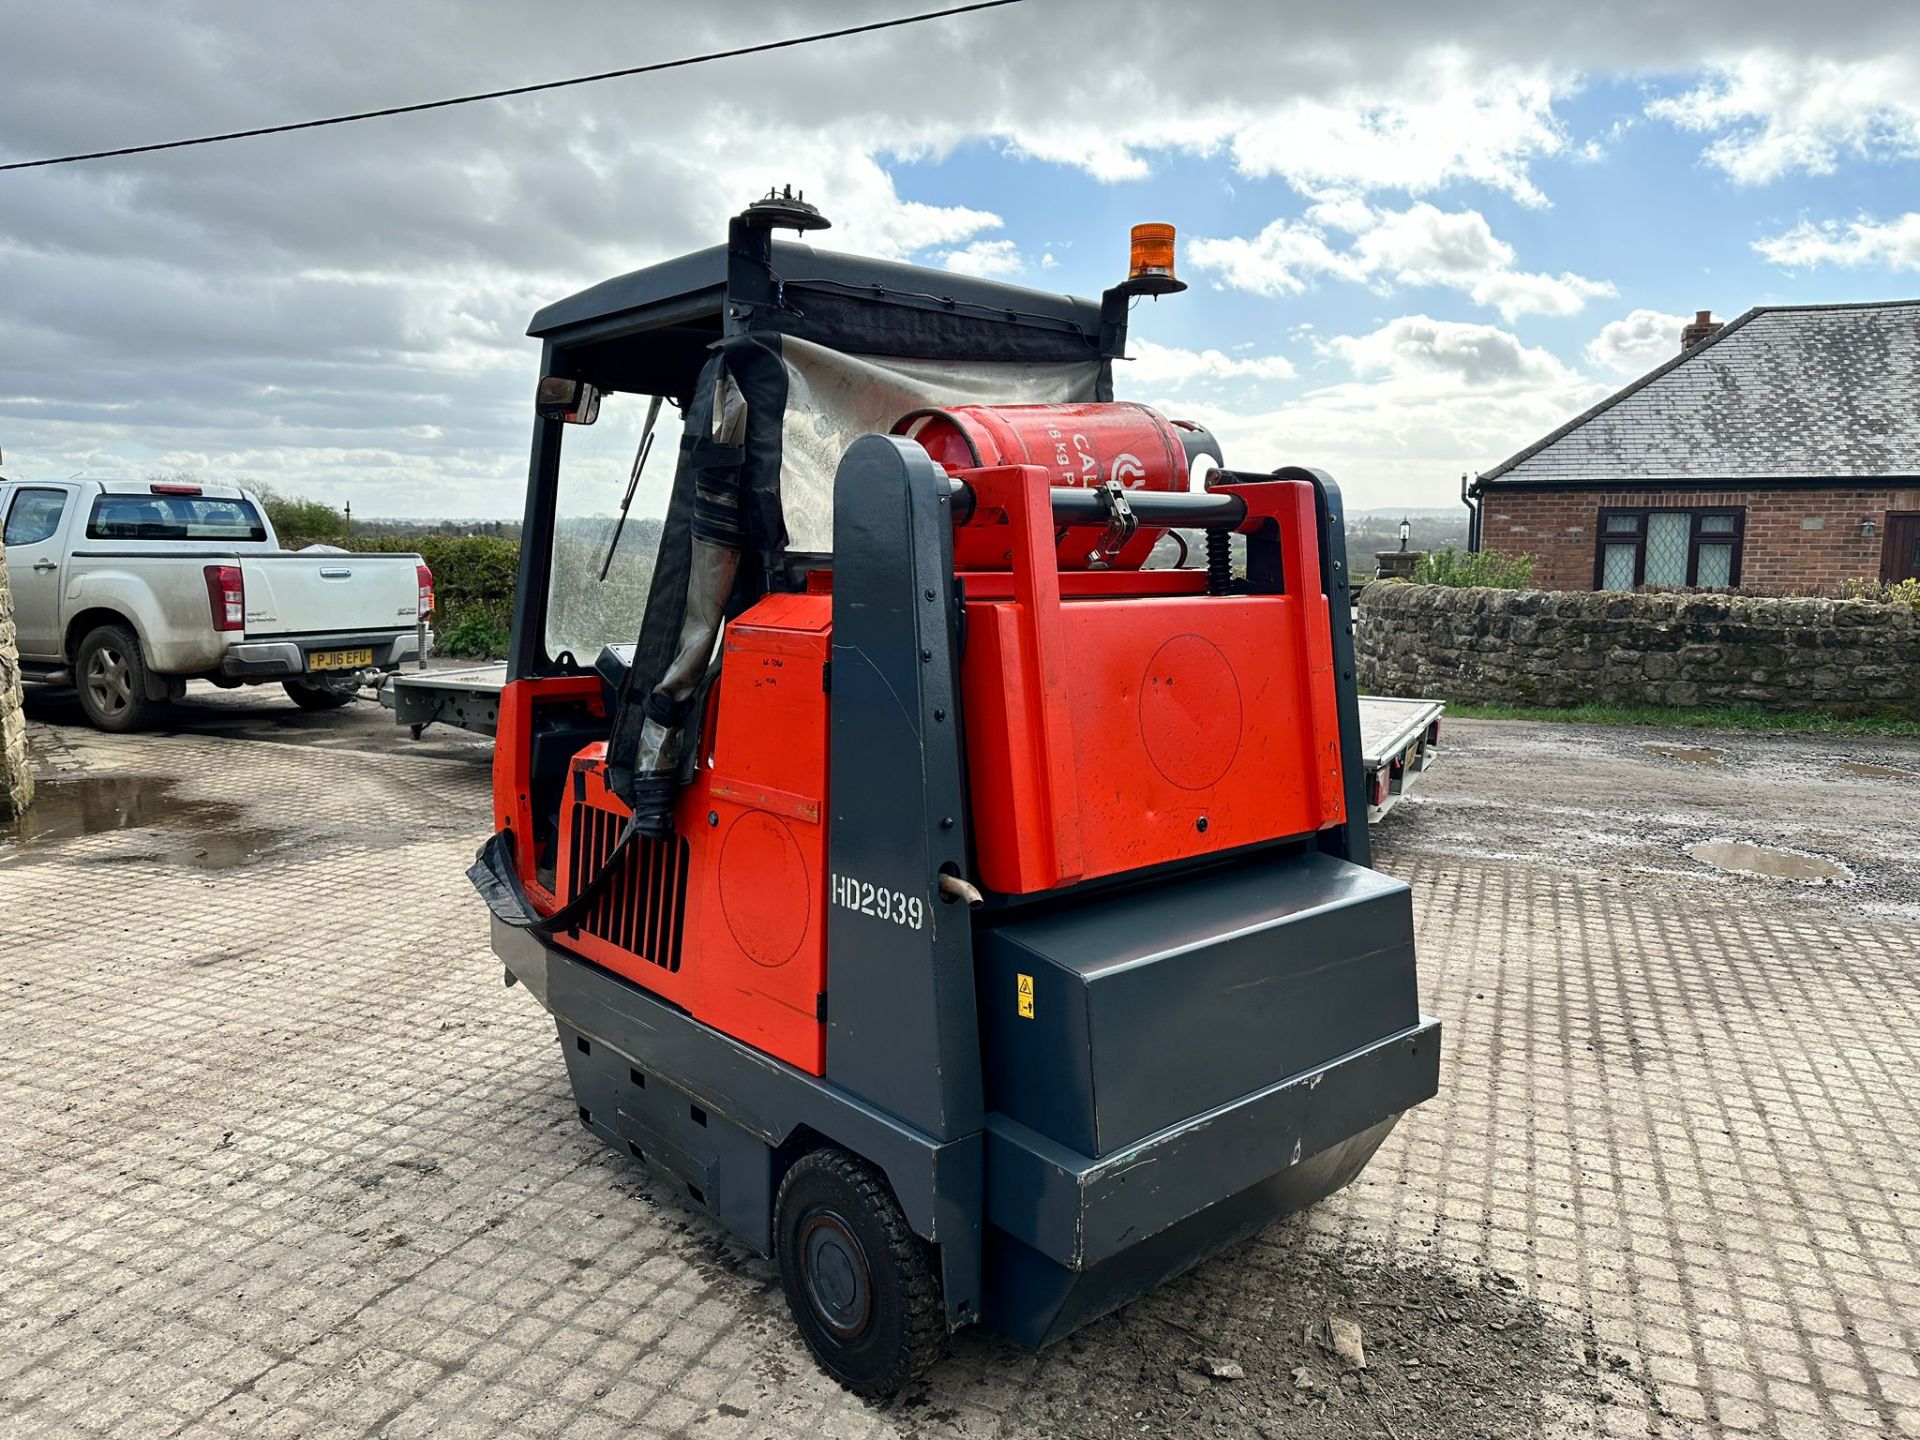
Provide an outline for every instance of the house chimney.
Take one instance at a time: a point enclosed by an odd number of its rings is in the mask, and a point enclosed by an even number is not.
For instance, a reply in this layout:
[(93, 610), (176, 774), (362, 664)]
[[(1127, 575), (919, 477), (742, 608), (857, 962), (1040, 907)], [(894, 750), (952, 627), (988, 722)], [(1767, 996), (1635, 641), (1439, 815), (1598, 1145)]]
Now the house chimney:
[(1710, 310), (1701, 310), (1696, 312), (1695, 321), (1684, 326), (1681, 332), (1680, 342), (1682, 351), (1689, 349), (1720, 331), (1723, 327), (1722, 323), (1714, 321)]

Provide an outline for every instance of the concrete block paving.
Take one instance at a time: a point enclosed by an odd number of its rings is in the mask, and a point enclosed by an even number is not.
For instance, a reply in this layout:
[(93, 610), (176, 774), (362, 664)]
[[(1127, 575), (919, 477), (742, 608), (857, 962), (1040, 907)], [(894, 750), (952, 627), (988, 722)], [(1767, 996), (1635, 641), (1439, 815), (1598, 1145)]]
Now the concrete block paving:
[[(969, 1336), (912, 1402), (871, 1408), (823, 1380), (792, 1333), (774, 1274), (579, 1128), (549, 1021), (524, 994), (504, 988), (464, 869), (487, 824), (487, 771), (470, 757), (187, 734), (116, 739), (42, 725), (43, 796), (98, 776), (165, 776), (181, 801), (238, 805), (252, 848), (230, 864), (192, 855), (191, 824), (98, 829), (27, 849), (0, 842), (0, 1431), (10, 1436), (482, 1437), (1023, 1435), (1055, 1432), (1063, 1397), (1145, 1383), (1107, 1353), (1126, 1315), (1040, 1357)], [(1559, 853), (1487, 855), (1463, 827), (1499, 785), (1510, 726), (1454, 726), (1453, 751), (1382, 833), (1384, 866), (1415, 885), (1424, 1003), (1447, 1023), (1442, 1098), (1406, 1119), (1358, 1184), (1147, 1301), (1170, 1324), (1256, 1325), (1306, 1249), (1498, 1281), (1545, 1307), (1580, 1385), (1543, 1394), (1531, 1433), (1610, 1435), (1920, 1436), (1920, 910), (1856, 904), (1843, 889), (1724, 883), (1653, 865), (1570, 863)], [(1883, 783), (1861, 823), (1907, 824), (1920, 787)]]

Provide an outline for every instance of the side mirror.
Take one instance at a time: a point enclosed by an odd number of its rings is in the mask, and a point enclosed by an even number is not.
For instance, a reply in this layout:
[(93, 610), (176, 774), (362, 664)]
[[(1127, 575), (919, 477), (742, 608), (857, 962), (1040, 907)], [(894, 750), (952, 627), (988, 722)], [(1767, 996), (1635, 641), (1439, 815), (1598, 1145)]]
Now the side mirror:
[(539, 380), (536, 398), (536, 412), (542, 419), (557, 419), (570, 424), (591, 425), (597, 420), (601, 396), (599, 389), (588, 382), (547, 375)]

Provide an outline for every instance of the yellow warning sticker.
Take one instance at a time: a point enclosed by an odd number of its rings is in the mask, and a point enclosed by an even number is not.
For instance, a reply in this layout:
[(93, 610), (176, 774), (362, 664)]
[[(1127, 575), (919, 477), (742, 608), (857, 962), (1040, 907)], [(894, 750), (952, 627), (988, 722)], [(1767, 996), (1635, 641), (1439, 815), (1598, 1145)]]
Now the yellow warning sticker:
[(1021, 973), (1016, 975), (1017, 989), (1017, 1012), (1020, 1018), (1034, 1019), (1034, 983), (1032, 975)]

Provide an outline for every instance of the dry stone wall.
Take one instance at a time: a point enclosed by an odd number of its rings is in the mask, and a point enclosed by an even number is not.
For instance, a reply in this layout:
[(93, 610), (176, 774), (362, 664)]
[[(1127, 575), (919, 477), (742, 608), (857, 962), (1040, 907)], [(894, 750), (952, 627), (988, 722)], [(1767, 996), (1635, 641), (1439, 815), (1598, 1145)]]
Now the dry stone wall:
[(32, 796), (32, 776), (27, 751), (21, 687), (11, 595), (6, 575), (4, 543), (0, 543), (0, 819), (8, 819), (24, 811)]
[(1561, 707), (1592, 703), (1669, 706), (1746, 706), (1786, 711), (1892, 709), (1920, 716), (1920, 614), (1909, 607), (1866, 602), (1682, 592), (1638, 594), (1495, 590), (1376, 583), (1365, 588), (1360, 603), (1356, 645), (1361, 688), (1380, 695), (1425, 695), (1471, 703)]

